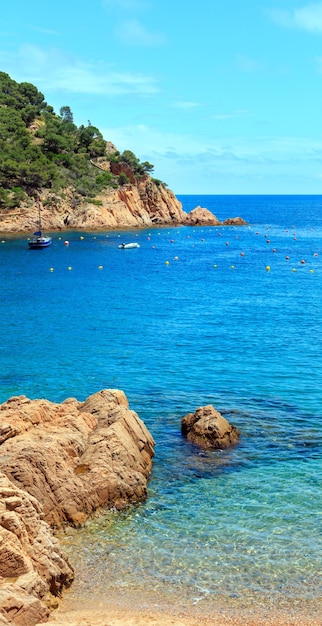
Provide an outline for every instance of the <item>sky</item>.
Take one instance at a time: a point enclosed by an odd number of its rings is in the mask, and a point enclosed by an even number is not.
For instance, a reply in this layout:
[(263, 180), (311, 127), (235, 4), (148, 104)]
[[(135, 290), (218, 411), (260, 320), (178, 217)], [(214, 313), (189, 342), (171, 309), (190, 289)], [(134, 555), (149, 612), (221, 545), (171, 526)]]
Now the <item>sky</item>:
[(163, 181), (177, 194), (322, 194), (322, 3), (299, 0), (59, 0), (50, 3), (37, 0), (15, 0), (3, 3), (0, 15), (0, 69), (18, 82), (29, 82), (35, 85), (58, 114), (62, 106), (70, 106), (77, 126), (90, 123), (100, 129), (105, 139), (114, 143), (118, 150), (131, 150), (141, 160), (154, 164), (154, 177)]

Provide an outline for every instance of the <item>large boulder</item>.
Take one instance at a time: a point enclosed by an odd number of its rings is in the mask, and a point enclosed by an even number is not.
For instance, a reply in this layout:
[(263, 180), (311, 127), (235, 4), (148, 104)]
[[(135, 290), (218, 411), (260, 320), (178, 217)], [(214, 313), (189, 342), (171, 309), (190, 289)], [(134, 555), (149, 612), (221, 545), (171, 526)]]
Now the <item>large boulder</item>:
[(212, 225), (216, 226), (221, 224), (217, 217), (210, 211), (206, 208), (198, 206), (188, 213), (185, 220), (186, 225), (192, 225), (190, 226), (199, 225), (206, 225), (210, 226)]
[(17, 487), (24, 489), (42, 504), (45, 519), (51, 526), (58, 527), (65, 523), (76, 525), (82, 524), (91, 513), (104, 507), (122, 508), (145, 499), (147, 495), (147, 481), (151, 470), (155, 444), (151, 435), (136, 413), (130, 410), (125, 394), (118, 390), (103, 390), (91, 396), (84, 403), (71, 398), (59, 405), (45, 400), (31, 400), (23, 396), (13, 397), (0, 406), (0, 469)]
[(14, 624), (18, 626), (28, 626), (47, 621), (49, 613), (64, 588), (70, 585), (74, 576), (73, 571), (50, 527), (59, 527), (65, 523), (80, 525), (96, 510), (105, 507), (122, 508), (146, 498), (148, 478), (151, 470), (155, 444), (151, 435), (136, 413), (130, 410), (123, 391), (105, 389), (80, 402), (73, 398), (57, 404), (44, 400), (31, 400), (24, 396), (11, 398), (0, 406), (0, 624)]
[(190, 413), (183, 417), (181, 423), (181, 429), (182, 433), (189, 441), (202, 448), (207, 449), (223, 449), (235, 445), (239, 440), (240, 434), (237, 428), (229, 423), (211, 404), (197, 409), (194, 413)]

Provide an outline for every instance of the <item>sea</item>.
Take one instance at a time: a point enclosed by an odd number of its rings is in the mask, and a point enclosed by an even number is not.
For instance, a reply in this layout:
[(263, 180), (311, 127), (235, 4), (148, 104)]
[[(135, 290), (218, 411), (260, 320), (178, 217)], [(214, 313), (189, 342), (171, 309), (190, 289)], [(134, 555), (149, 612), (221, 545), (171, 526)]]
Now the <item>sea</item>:
[[(217, 607), (224, 611), (256, 607), (321, 614), (322, 521), (321, 516), (322, 422), (322, 196), (178, 195), (187, 213), (198, 205), (212, 211), (220, 221), (238, 216), (247, 220), (247, 226), (158, 227), (116, 231), (52, 233), (53, 244), (45, 250), (29, 250), (27, 238), (0, 235), (1, 331), (0, 402), (17, 395), (60, 402), (71, 396), (81, 400), (104, 388), (123, 389), (131, 407), (143, 420), (155, 439), (156, 447), (146, 501), (121, 512), (108, 511), (88, 521), (83, 529), (66, 529), (60, 538), (77, 573), (68, 597), (71, 602), (121, 603), (130, 599), (136, 607), (173, 607), (209, 613)], [(240, 444), (230, 449), (205, 452), (188, 443), (181, 435), (181, 418), (210, 403), (241, 431)], [(140, 248), (119, 250), (122, 243), (137, 242)]]

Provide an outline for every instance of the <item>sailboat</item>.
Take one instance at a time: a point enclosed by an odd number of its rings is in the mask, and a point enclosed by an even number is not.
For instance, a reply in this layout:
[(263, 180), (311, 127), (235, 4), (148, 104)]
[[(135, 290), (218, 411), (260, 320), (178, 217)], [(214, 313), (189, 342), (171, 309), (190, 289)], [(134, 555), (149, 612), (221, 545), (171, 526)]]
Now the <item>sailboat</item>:
[(34, 231), (33, 237), (29, 240), (28, 245), (29, 243), (29, 248), (34, 249), (41, 249), (49, 246), (52, 242), (52, 238), (48, 236), (42, 235), (41, 224), (40, 204), (38, 201), (38, 229), (35, 233)]

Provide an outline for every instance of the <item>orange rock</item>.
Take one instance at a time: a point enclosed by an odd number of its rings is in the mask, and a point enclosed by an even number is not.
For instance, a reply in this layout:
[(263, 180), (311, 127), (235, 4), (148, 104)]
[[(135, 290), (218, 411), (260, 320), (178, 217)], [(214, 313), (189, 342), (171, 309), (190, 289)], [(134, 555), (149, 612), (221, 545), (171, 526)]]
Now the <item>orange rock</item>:
[(240, 434), (237, 428), (233, 426), (211, 405), (198, 408), (194, 413), (189, 413), (182, 419), (181, 426), (182, 434), (190, 441), (196, 445), (205, 449), (222, 449), (236, 444), (239, 440)]

